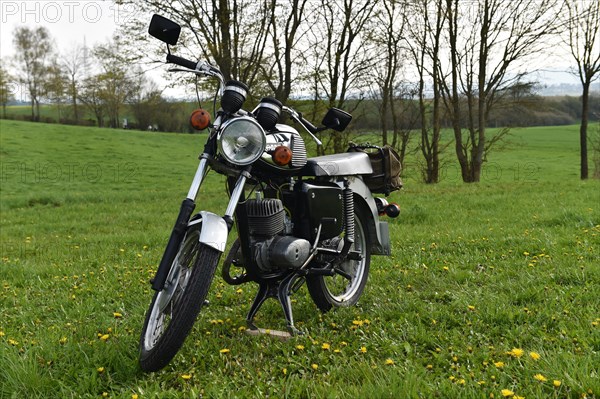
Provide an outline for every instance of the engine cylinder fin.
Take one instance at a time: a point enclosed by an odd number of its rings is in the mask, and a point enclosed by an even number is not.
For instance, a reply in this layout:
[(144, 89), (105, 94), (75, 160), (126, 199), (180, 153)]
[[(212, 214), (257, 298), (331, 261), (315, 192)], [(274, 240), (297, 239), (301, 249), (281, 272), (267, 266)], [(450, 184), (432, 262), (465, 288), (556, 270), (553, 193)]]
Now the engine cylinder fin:
[(284, 228), (284, 223), (285, 217), (284, 208), (281, 200), (268, 198), (270, 199), (252, 200), (248, 200), (246, 203), (246, 210), (248, 218), (248, 225), (250, 234), (254, 236), (272, 237), (281, 232)]

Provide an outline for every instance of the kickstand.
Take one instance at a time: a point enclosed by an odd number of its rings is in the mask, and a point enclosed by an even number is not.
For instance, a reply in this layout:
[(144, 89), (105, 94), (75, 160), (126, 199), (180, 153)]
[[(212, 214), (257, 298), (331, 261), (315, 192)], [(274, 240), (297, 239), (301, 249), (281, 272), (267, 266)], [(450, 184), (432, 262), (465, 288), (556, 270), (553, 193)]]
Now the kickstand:
[(247, 316), (246, 322), (249, 329), (254, 331), (259, 329), (254, 323), (254, 318), (260, 308), (267, 298), (277, 298), (281, 304), (287, 324), (287, 329), (291, 335), (299, 335), (303, 334), (294, 325), (290, 296), (292, 292), (292, 287), (299, 275), (292, 273), (280, 281), (266, 281), (259, 283), (259, 288), (253, 303)]

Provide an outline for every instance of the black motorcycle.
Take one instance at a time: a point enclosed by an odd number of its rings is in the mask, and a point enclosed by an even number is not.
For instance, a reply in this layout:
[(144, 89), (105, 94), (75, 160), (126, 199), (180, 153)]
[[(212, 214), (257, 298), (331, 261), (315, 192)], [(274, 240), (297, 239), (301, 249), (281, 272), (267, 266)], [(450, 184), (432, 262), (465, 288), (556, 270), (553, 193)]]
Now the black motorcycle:
[[(144, 371), (156, 371), (166, 366), (180, 348), (203, 307), (220, 258), (224, 252), (230, 230), (235, 223), (238, 235), (223, 263), (222, 276), (227, 283), (234, 285), (250, 282), (258, 283), (258, 292), (246, 318), (249, 331), (259, 330), (252, 321), (266, 298), (277, 298), (283, 309), (289, 334), (300, 333), (294, 326), (290, 296), (306, 282), (311, 297), (321, 311), (327, 311), (334, 306), (350, 306), (356, 304), (367, 282), (371, 255), (390, 255), (390, 240), (387, 222), (379, 221), (379, 215), (398, 216), (399, 208), (382, 198), (374, 198), (371, 190), (386, 193), (399, 188), (399, 164), (392, 149), (387, 148), (370, 150), (358, 146), (345, 153), (308, 158), (303, 139), (293, 127), (278, 123), (282, 113), (286, 113), (320, 144), (315, 134), (325, 129), (344, 130), (352, 119), (351, 115), (339, 109), (329, 109), (322, 122), (323, 127), (315, 127), (299, 113), (273, 98), (264, 98), (251, 113), (242, 109), (248, 90), (245, 84), (233, 80), (226, 82), (218, 69), (204, 62), (194, 62), (171, 54), (168, 46), (178, 43), (180, 25), (154, 14), (148, 32), (168, 45), (167, 62), (184, 67), (171, 69), (216, 78), (219, 82), (220, 107), (212, 124), (209, 114), (201, 109), (194, 111), (191, 118), (192, 125), (198, 129), (210, 129), (192, 184), (181, 208), (156, 274), (151, 283), (155, 293), (147, 313), (140, 340), (140, 365)], [(204, 210), (192, 216), (198, 191), (209, 169), (227, 176), (229, 202), (223, 217)]]

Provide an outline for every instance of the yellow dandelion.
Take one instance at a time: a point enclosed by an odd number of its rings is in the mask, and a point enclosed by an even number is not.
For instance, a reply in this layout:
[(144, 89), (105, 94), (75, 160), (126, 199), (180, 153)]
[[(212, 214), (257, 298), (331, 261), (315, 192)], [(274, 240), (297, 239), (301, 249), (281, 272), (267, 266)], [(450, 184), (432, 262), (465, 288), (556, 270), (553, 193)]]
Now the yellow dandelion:
[(533, 376), (534, 379), (538, 381), (543, 382), (547, 381), (547, 378), (541, 374), (538, 373)]
[(181, 378), (185, 380), (189, 380), (193, 377), (192, 376), (191, 374), (183, 374), (182, 373)]
[(465, 379), (459, 379), (457, 383), (461, 385), (465, 385), (466, 382)]
[(60, 344), (63, 345), (67, 342), (68, 338), (67, 340), (67, 337), (61, 337), (59, 341)]
[(501, 392), (502, 396), (506, 397), (510, 397), (514, 396), (514, 392), (508, 389), (502, 389)]
[(313, 370), (317, 370), (319, 366), (317, 364), (313, 363), (312, 365), (311, 363), (311, 367)]
[(427, 370), (431, 370), (433, 369), (433, 365), (431, 364), (427, 364), (426, 367)]
[(522, 349), (518, 348), (513, 348), (511, 351), (507, 352), (507, 354), (516, 358), (519, 358), (523, 356), (524, 352)]
[(332, 352), (337, 353), (341, 353), (341, 350), (339, 349), (334, 349), (334, 351)]
[(323, 343), (321, 348), (324, 350), (329, 350), (330, 348), (330, 344), (328, 343)]
[(539, 360), (541, 357), (539, 353), (535, 352), (530, 352), (529, 355), (533, 360)]
[(468, 305), (468, 310), (471, 311), (475, 311), (476, 307), (475, 309), (475, 306), (471, 305)]
[(304, 350), (306, 348), (302, 345), (296, 345), (296, 349), (300, 350)]
[(121, 313), (117, 312), (113, 312), (113, 317), (116, 318), (121, 318), (124, 316)]
[(394, 365), (394, 361), (392, 359), (388, 358), (387, 360), (386, 358), (385, 364), (388, 365)]
[(104, 334), (100, 336), (99, 339), (105, 342), (110, 338), (110, 335), (108, 334)]
[(449, 267), (445, 266), (443, 268), (444, 271), (449, 271)]
[(242, 294), (243, 292), (244, 291), (240, 288), (239, 287), (236, 291), (237, 294)]
[(103, 367), (98, 367), (97, 370), (98, 373), (102, 374), (105, 370), (105, 368)]
[(136, 394), (132, 394), (131, 397), (131, 399), (139, 399), (139, 396)]
[(13, 346), (17, 346), (19, 343), (19, 342), (13, 339), (8, 339), (8, 343)]
[(5, 335), (5, 333), (4, 332), (0, 330), (0, 337), (6, 336)]
[(514, 395), (513, 399), (525, 399), (525, 397), (523, 396)]
[(362, 326), (364, 322), (361, 320), (353, 320), (353, 325), (360, 326)]
[(230, 352), (230, 349), (224, 348), (219, 351), (222, 354), (226, 354)]
[(560, 380), (553, 380), (553, 386), (556, 388), (560, 387), (562, 383), (561, 382)]
[(360, 348), (360, 352), (362, 353), (366, 353), (367, 352), (367, 348), (363, 346)]
[(500, 361), (496, 362), (494, 364), (497, 368), (501, 368), (504, 367), (505, 363), (504, 365), (504, 362)]
[(287, 368), (283, 368), (282, 371), (284, 375), (287, 375)]

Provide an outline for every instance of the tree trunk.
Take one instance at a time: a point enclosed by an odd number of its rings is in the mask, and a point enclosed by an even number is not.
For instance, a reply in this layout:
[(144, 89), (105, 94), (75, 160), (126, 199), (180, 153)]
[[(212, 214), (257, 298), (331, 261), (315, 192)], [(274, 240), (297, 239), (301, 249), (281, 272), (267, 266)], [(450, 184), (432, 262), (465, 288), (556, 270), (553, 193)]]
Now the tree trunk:
[(589, 103), (589, 90), (591, 81), (587, 78), (583, 86), (582, 101), (582, 112), (580, 130), (580, 178), (583, 180), (588, 179), (588, 167), (587, 144), (587, 129), (588, 125)]

